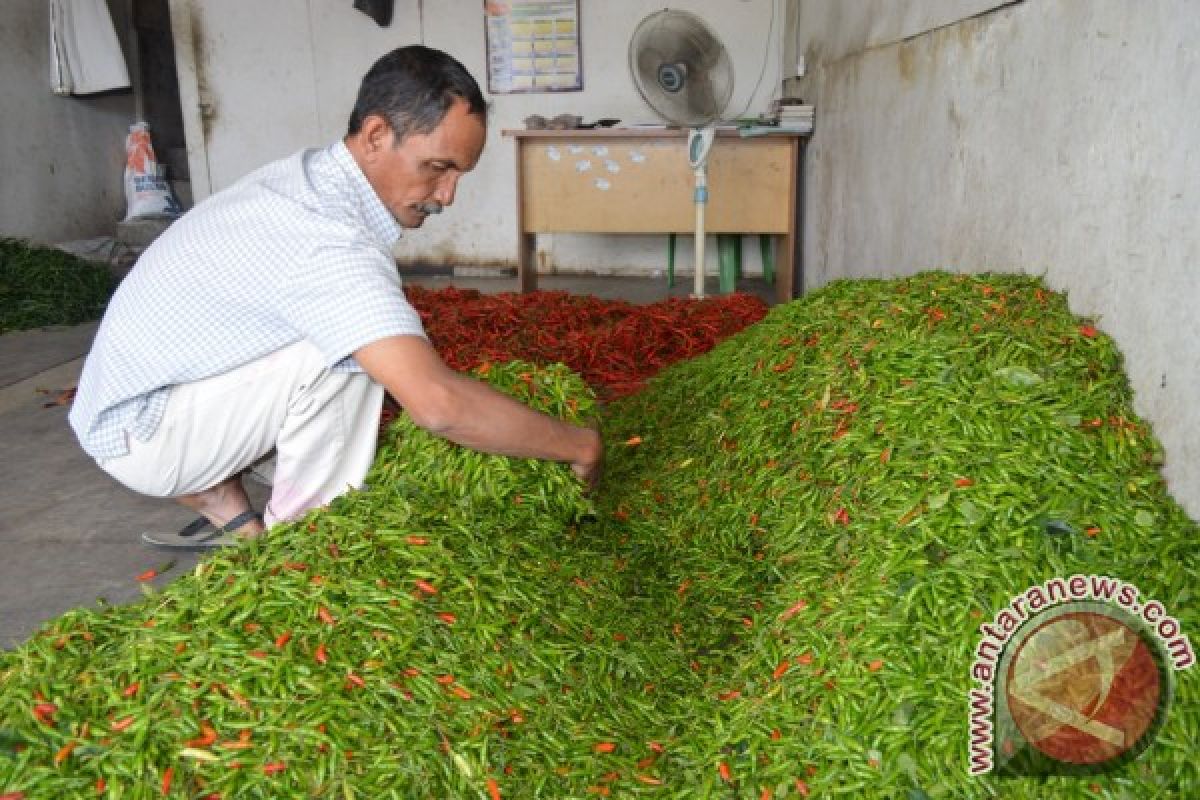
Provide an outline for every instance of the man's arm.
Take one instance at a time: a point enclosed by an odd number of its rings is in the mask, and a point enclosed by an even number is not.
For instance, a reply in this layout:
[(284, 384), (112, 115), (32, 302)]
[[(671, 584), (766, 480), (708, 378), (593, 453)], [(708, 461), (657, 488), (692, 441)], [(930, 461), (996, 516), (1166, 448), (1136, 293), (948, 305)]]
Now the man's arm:
[(359, 348), (353, 355), (366, 372), (389, 391), (416, 424), (434, 434), (464, 446), (485, 452), (518, 457), (546, 459), (569, 463), (577, 476), (591, 488), (599, 481), (603, 460), (603, 443), (597, 431), (575, 426), (534, 410), (479, 381), (451, 370), (441, 359), (427, 341), (417, 336), (392, 336)]

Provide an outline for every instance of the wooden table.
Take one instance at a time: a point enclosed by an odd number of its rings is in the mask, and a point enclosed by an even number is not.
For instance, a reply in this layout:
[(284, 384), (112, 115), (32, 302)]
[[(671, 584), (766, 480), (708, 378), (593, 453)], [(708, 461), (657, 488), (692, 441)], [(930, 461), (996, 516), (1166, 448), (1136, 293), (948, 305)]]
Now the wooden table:
[[(518, 277), (521, 292), (536, 290), (535, 237), (537, 233), (692, 233), (695, 219), (693, 200), (694, 177), (687, 158), (687, 131), (678, 129), (604, 129), (580, 130), (504, 130), (503, 135), (513, 137), (516, 147), (517, 189)], [(807, 134), (784, 132), (742, 138), (736, 130), (719, 130), (708, 159), (709, 200), (706, 210), (706, 232), (714, 234), (771, 234), (777, 241), (776, 293), (780, 303), (790, 300), (802, 291), (800, 239), (802, 145)]]

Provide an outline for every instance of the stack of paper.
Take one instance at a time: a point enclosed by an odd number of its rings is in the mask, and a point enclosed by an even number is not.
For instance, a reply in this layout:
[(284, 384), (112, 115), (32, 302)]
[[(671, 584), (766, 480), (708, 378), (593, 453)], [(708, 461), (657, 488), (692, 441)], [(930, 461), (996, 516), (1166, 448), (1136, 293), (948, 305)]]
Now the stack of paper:
[(813, 128), (814, 114), (814, 107), (808, 104), (781, 102), (778, 109), (778, 128), (806, 132), (811, 132)]

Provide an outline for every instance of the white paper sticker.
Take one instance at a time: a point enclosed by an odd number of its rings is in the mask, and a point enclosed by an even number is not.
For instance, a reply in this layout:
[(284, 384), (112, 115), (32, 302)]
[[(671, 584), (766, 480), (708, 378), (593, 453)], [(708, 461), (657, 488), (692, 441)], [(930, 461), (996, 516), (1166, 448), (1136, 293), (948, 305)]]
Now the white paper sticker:
[(636, 164), (640, 164), (646, 162), (646, 156), (641, 152), (637, 150), (632, 150), (629, 156), (631, 161)]
[(618, 173), (620, 170), (620, 165), (616, 161), (612, 160), (606, 160), (605, 165), (606, 170), (611, 173)]
[(547, 147), (546, 152), (547, 155), (551, 160), (556, 162), (560, 160), (562, 156), (558, 148), (552, 145)]
[(578, 155), (584, 152), (584, 147), (580, 145), (570, 145), (568, 148), (569, 153), (573, 155)]
[(611, 188), (611, 183), (607, 179), (601, 178), (597, 178), (594, 182), (595, 187), (601, 191), (605, 191)]
[(576, 161), (575, 167), (578, 172), (582, 173), (591, 170), (592, 166), (591, 162), (587, 159)]
[(608, 147), (601, 145), (593, 147), (593, 153), (596, 157), (603, 158), (608, 155)]

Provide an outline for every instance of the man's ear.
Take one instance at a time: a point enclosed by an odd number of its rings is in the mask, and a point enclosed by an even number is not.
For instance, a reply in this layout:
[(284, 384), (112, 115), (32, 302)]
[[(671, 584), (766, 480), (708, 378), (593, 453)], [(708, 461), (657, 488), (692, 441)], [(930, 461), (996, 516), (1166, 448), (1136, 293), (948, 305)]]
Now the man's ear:
[(383, 116), (376, 114), (369, 114), (363, 119), (360, 129), (365, 154), (369, 157), (376, 155), (392, 147), (394, 136), (391, 126)]

